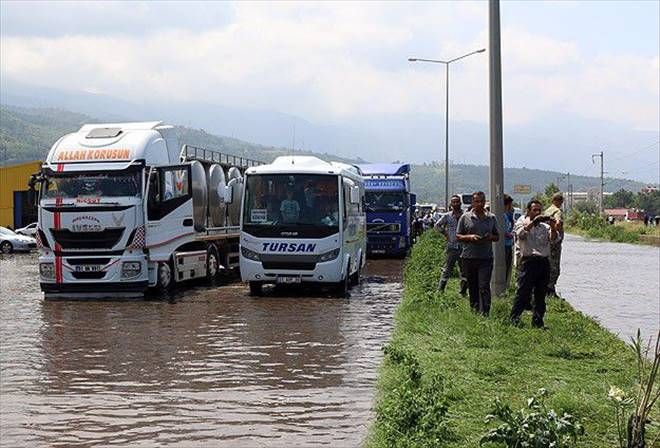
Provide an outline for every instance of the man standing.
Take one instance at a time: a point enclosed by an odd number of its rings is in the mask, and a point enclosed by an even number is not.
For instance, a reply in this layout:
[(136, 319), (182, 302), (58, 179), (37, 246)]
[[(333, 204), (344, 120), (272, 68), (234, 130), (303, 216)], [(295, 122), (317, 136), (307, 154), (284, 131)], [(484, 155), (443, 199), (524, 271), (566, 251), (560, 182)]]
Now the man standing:
[(451, 211), (441, 215), (440, 218), (435, 225), (435, 229), (443, 234), (447, 240), (445, 265), (443, 269), (438, 288), (443, 293), (456, 263), (458, 262), (461, 285), (460, 291), (461, 295), (465, 295), (467, 288), (467, 281), (464, 276), (462, 269), (462, 264), (460, 258), (461, 252), (461, 248), (456, 235), (458, 222), (463, 213), (461, 207), (461, 198), (457, 195), (452, 195), (450, 202)]
[(563, 202), (563, 196), (561, 192), (557, 192), (552, 197), (552, 205), (546, 209), (544, 214), (554, 219), (557, 224), (557, 238), (550, 244), (550, 255), (549, 259), (550, 265), (550, 272), (547, 287), (547, 294), (552, 296), (557, 297), (556, 289), (556, 285), (560, 272), (560, 268), (562, 245), (564, 235), (563, 228), (563, 215), (561, 209)]
[(556, 220), (547, 216), (541, 215), (542, 205), (538, 200), (532, 200), (528, 203), (526, 216), (516, 222), (514, 231), (520, 248), (521, 261), (518, 270), (516, 295), (510, 317), (513, 324), (518, 324), (523, 311), (529, 307), (532, 291), (534, 291), (534, 300), (532, 304), (532, 325), (540, 329), (544, 326), (544, 316), (546, 309), (545, 297), (550, 271), (550, 264), (548, 259), (551, 251), (551, 242), (557, 239), (558, 235), (557, 228), (558, 224)]
[(492, 242), (499, 240), (496, 217), (485, 210), (485, 194), (480, 191), (472, 194), (472, 208), (460, 217), (457, 227), (457, 238), (462, 246), (461, 258), (465, 275), (467, 279), (471, 306), (473, 310), (485, 315), (489, 315), (491, 299), (490, 283), (493, 265), (493, 259)]

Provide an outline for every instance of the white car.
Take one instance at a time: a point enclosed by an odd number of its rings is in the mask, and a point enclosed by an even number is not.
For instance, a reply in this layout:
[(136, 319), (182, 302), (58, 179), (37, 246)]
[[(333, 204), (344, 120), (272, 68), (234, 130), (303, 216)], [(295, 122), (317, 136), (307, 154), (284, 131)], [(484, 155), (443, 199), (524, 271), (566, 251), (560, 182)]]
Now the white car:
[(4, 227), (0, 227), (0, 253), (11, 253), (15, 251), (29, 251), (32, 249), (36, 248), (36, 240), (31, 237), (17, 234), (11, 230)]
[(31, 237), (35, 238), (36, 236), (37, 229), (38, 223), (34, 222), (22, 228), (16, 229), (15, 233), (22, 235)]

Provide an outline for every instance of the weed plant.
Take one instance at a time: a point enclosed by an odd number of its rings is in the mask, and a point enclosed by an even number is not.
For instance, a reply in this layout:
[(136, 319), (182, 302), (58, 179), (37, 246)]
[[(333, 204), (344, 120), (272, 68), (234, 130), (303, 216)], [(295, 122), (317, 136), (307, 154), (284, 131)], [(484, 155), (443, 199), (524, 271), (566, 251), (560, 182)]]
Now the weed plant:
[[(524, 314), (521, 327), (512, 326), (508, 321), (514, 289), (512, 284), (503, 298), (494, 298), (490, 318), (485, 318), (472, 312), (466, 299), (458, 294), (459, 287), (457, 279), (451, 280), (444, 294), (436, 290), (444, 257), (444, 239), (434, 232), (426, 232), (415, 246), (405, 266), (403, 299), (395, 315), (395, 328), (380, 372), (375, 422), (367, 442), (367, 447), (476, 447), (488, 429), (483, 417), (490, 413), (497, 397), (515, 409), (526, 407), (526, 399), (543, 387), (551, 393), (545, 403), (549, 409), (574, 416), (584, 425), (584, 436), (579, 439), (579, 447), (601, 448), (616, 446), (618, 442), (616, 423), (607, 397), (610, 385), (614, 384), (631, 391), (636, 381), (636, 356), (616, 336), (560, 299), (549, 299), (545, 330), (532, 329), (529, 313)], [(501, 445), (486, 443), (483, 447), (496, 447)], [(658, 420), (657, 409), (650, 418)]]

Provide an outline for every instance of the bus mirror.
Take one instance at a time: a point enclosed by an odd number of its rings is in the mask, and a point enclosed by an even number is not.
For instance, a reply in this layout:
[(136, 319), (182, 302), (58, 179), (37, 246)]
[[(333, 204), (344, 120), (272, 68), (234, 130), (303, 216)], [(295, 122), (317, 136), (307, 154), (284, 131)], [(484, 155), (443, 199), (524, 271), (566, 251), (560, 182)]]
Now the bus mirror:
[(350, 202), (353, 204), (359, 204), (360, 202), (360, 194), (359, 187), (355, 186), (351, 188), (350, 193)]

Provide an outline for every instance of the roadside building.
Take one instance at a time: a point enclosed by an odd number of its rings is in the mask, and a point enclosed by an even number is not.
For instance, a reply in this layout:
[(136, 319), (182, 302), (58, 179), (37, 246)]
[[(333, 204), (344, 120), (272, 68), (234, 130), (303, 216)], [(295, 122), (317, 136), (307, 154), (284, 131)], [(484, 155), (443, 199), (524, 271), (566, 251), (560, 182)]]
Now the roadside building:
[(604, 215), (608, 217), (612, 217), (615, 221), (625, 221), (628, 210), (625, 208), (614, 208), (612, 209), (604, 209)]
[(37, 220), (37, 211), (35, 206), (30, 202), (28, 192), (28, 185), (31, 175), (38, 172), (42, 163), (41, 161), (33, 161), (20, 164), (0, 167), (0, 226), (6, 227), (19, 228), (27, 225)]

